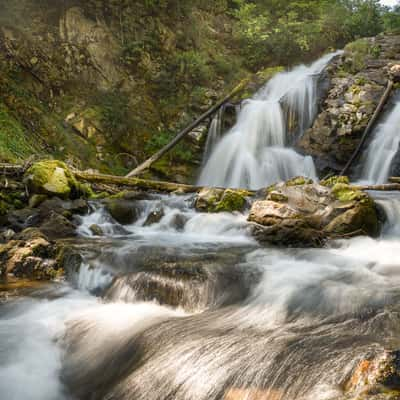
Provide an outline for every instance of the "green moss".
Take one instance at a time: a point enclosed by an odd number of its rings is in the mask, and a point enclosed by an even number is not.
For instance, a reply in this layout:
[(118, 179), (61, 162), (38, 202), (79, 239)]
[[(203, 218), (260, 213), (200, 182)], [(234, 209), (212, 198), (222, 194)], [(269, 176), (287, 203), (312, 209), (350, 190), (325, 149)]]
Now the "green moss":
[(298, 186), (308, 184), (312, 184), (313, 182), (313, 180), (305, 177), (299, 176), (286, 181), (286, 186)]
[(246, 202), (245, 196), (244, 196), (243, 192), (230, 189), (227, 189), (223, 194), (221, 200), (216, 204), (215, 209), (216, 212), (227, 211), (225, 212), (242, 211), (245, 206)]
[(342, 202), (349, 202), (356, 201), (364, 205), (372, 205), (373, 201), (368, 194), (359, 190), (355, 189), (351, 186), (345, 183), (336, 183), (332, 188), (332, 192), (337, 199)]
[(271, 201), (283, 203), (288, 201), (288, 197), (285, 195), (281, 193), (272, 191), (273, 192), (270, 192), (268, 196), (268, 200), (272, 200)]
[(82, 184), (77, 181), (68, 167), (64, 162), (57, 160), (45, 160), (36, 163), (31, 167), (29, 169), (26, 174), (26, 179), (32, 192), (34, 193), (54, 195), (66, 198), (70, 197), (73, 198), (84, 196), (89, 197), (92, 193), (90, 186), (86, 184)]
[(320, 185), (328, 187), (333, 187), (337, 184), (339, 183), (348, 185), (350, 182), (348, 177), (346, 176), (333, 176), (329, 178), (321, 181), (320, 180)]

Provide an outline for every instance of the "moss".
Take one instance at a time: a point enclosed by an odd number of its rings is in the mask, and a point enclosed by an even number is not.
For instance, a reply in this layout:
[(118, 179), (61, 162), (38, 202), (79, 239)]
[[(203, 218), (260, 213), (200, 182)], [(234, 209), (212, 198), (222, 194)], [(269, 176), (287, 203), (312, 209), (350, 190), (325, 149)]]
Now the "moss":
[(337, 199), (342, 202), (349, 202), (356, 201), (363, 205), (372, 205), (373, 201), (367, 193), (360, 191), (349, 185), (344, 183), (336, 183), (332, 188), (332, 192)]
[(308, 184), (312, 184), (313, 182), (313, 180), (305, 177), (299, 176), (286, 181), (286, 186), (298, 186)]
[(350, 182), (348, 177), (346, 176), (333, 176), (329, 178), (321, 181), (320, 180), (320, 185), (328, 187), (333, 187), (337, 184), (339, 183), (348, 185)]
[(287, 196), (283, 194), (278, 192), (273, 191), (271, 192), (270, 192), (268, 196), (268, 200), (272, 200), (271, 201), (283, 203), (288, 201), (288, 197)]
[(58, 160), (45, 160), (36, 163), (31, 167), (29, 169), (26, 174), (26, 179), (32, 192), (42, 194), (55, 195), (66, 198), (76, 198), (82, 196), (90, 196), (92, 193), (90, 186), (86, 184), (82, 184), (78, 182), (66, 164)]
[(215, 212), (222, 212), (224, 211), (229, 212), (238, 211), (242, 211), (245, 206), (246, 202), (245, 195), (244, 197), (243, 192), (230, 189), (227, 189), (223, 194), (221, 199), (215, 206)]

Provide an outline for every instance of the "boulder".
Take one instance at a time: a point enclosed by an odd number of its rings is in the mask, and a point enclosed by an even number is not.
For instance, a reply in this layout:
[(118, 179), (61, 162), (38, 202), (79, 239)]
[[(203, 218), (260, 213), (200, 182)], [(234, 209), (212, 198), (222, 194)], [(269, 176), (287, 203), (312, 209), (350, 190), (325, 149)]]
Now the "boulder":
[(299, 247), (304, 246), (320, 246), (328, 239), (363, 234), (375, 237), (379, 234), (380, 226), (377, 209), (373, 200), (365, 193), (355, 189), (347, 183), (348, 179), (341, 177), (333, 177), (321, 184), (313, 183), (299, 179), (280, 183), (269, 188), (267, 198), (263, 200), (258, 200), (253, 203), (249, 214), (248, 221), (255, 223), (252, 227), (253, 235), (261, 242), (267, 242), (278, 245), (293, 246)]
[(31, 193), (38, 194), (42, 194), (52, 196), (57, 196), (63, 198), (76, 198), (85, 191), (84, 186), (79, 184), (70, 170), (65, 163), (57, 160), (45, 160), (33, 164), (27, 171), (25, 175), (25, 181)]
[(209, 188), (205, 187), (198, 194), (195, 201), (195, 207), (198, 211), (213, 212), (224, 212), (243, 211), (247, 202), (246, 197), (251, 195), (251, 193), (245, 190), (231, 189)]
[(49, 216), (47, 220), (46, 220), (40, 225), (40, 229), (43, 233), (45, 235), (51, 240), (73, 237), (76, 236), (76, 230), (77, 226), (62, 215), (54, 212), (52, 212)]
[(165, 212), (163, 208), (161, 207), (162, 208), (158, 208), (150, 212), (145, 221), (143, 225), (144, 226), (149, 226), (157, 223), (165, 216)]
[(93, 235), (98, 236), (104, 236), (104, 234), (103, 230), (100, 226), (96, 224), (92, 224), (89, 228)]
[(136, 207), (134, 202), (128, 200), (116, 198), (110, 198), (105, 200), (105, 206), (106, 210), (110, 213), (114, 220), (121, 224), (131, 224), (137, 220), (139, 213)]
[(41, 237), (37, 237), (27, 241), (19, 240), (13, 240), (4, 245), (0, 245), (0, 275), (4, 277), (12, 273), (15, 277), (43, 280), (56, 278), (61, 273), (54, 258), (55, 250), (53, 245), (45, 239)]

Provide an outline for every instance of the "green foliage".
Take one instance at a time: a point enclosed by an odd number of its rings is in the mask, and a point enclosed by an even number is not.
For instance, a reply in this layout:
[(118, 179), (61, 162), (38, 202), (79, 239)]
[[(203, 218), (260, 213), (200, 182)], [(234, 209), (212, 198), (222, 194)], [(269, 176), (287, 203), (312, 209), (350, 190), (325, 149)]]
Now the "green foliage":
[[(154, 153), (159, 150), (170, 142), (173, 138), (175, 134), (171, 132), (162, 131), (153, 135), (151, 138), (146, 144), (145, 150), (149, 155)], [(193, 160), (193, 155), (190, 149), (186, 145), (185, 147), (185, 142), (180, 142), (169, 152), (168, 157), (170, 157), (170, 160), (179, 161), (189, 162)]]
[(98, 100), (98, 104), (101, 108), (101, 121), (108, 135), (112, 142), (118, 141), (123, 134), (128, 130), (132, 121), (131, 116), (131, 111), (129, 107), (129, 97), (123, 93), (116, 91), (103, 92)]
[(0, 158), (4, 161), (10, 161), (14, 162), (25, 158), (36, 151), (32, 143), (30, 143), (25, 135), (24, 128), (19, 123), (9, 112), (4, 104), (0, 103)]
[(391, 12), (386, 12), (383, 17), (383, 23), (385, 31), (391, 33), (395, 34), (399, 34), (400, 32), (400, 5), (396, 5)]

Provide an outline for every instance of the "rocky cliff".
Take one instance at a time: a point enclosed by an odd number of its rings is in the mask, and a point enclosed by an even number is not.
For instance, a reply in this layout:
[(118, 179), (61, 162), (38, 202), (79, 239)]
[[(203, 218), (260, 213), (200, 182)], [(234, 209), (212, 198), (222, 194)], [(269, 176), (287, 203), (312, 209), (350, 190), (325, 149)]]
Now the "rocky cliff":
[[(231, 17), (220, 13), (217, 4), (211, 8), (196, 6), (186, 9), (184, 5), (179, 10), (171, 9), (167, 12), (160, 6), (155, 7), (148, 2), (132, 1), (132, 7), (125, 7), (123, 16), (119, 14), (122, 6), (117, 2), (98, 5), (97, 1), (40, 1), (28, 0), (16, 1), (0, 0), (0, 153), (2, 161), (18, 161), (34, 154), (40, 156), (50, 154), (70, 162), (80, 168), (94, 168), (105, 172), (122, 173), (130, 169), (168, 141), (179, 129), (205, 110), (249, 72), (241, 66), (242, 60), (229, 41), (232, 28)], [(189, 139), (185, 144), (176, 148), (166, 160), (154, 166), (159, 175), (173, 167), (173, 178), (179, 180), (181, 175), (188, 177), (199, 160), (198, 141)]]
[[(390, 67), (397, 63), (400, 58), (400, 36), (379, 36), (374, 38), (361, 39), (348, 45), (345, 49), (343, 54), (335, 59), (326, 71), (325, 83), (328, 87), (326, 96), (321, 105), (321, 110), (311, 128), (305, 132), (298, 144), (299, 149), (306, 154), (313, 156), (319, 169), (322, 174), (331, 170), (341, 171), (357, 147), (364, 131), (376, 108), (385, 90), (389, 76)], [(387, 110), (391, 106), (390, 102), (386, 106)]]

